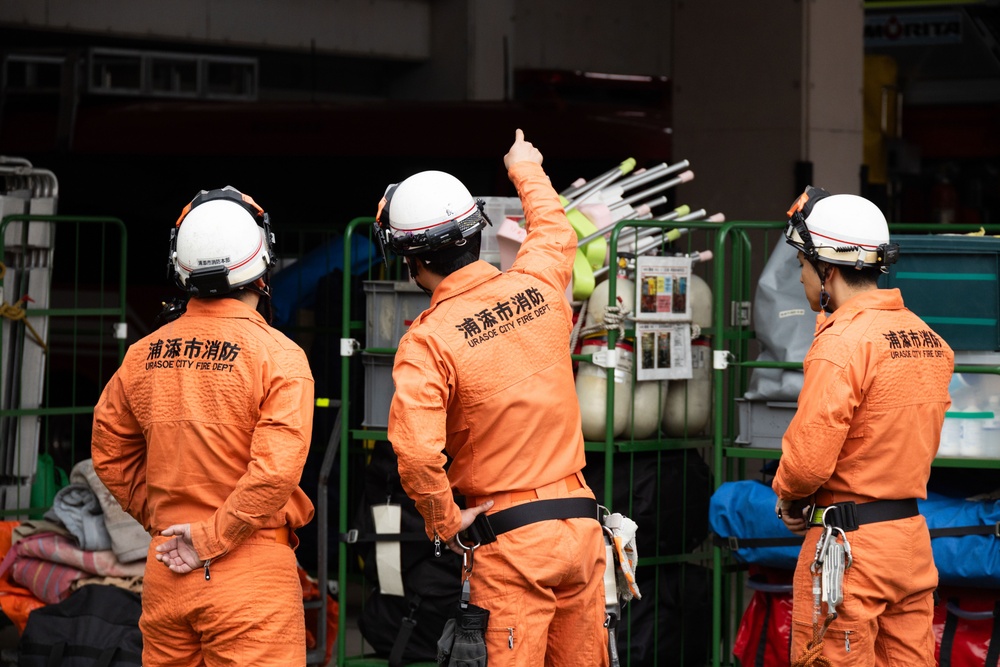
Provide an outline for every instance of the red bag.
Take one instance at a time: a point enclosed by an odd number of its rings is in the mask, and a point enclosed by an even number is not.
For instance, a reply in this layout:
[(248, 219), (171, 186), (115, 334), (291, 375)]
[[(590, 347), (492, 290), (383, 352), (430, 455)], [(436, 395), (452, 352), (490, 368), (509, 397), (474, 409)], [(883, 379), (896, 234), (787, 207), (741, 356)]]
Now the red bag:
[(934, 628), (937, 646), (936, 656), (939, 667), (998, 667), (1000, 650), (1000, 594), (986, 595), (974, 592), (956, 593), (942, 590), (940, 603), (935, 607)]
[(766, 570), (762, 569), (748, 578), (747, 587), (755, 591), (742, 617), (734, 643), (733, 654), (742, 667), (788, 667), (790, 663), (790, 647), (792, 608), (792, 573), (779, 570)]
[[(332, 658), (333, 650), (338, 633), (339, 609), (337, 601), (328, 592), (325, 623), (326, 627), (326, 636), (325, 659), (323, 664), (328, 664)], [(317, 648), (317, 635), (319, 628), (318, 608), (309, 608), (305, 610), (307, 651)], [(303, 602), (319, 600), (320, 592), (317, 580), (311, 577), (300, 565), (298, 571), (303, 590)]]

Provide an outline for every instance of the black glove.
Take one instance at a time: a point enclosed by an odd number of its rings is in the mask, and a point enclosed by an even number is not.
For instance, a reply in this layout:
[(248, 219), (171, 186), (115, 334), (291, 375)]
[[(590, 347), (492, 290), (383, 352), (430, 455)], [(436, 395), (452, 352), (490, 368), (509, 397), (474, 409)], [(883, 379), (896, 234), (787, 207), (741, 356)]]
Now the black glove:
[(488, 625), (489, 611), (472, 604), (468, 604), (465, 609), (461, 610), (457, 619), (454, 643), (453, 642), (449, 667), (487, 667), (487, 654), (485, 640), (485, 631)]
[(438, 649), (437, 656), (437, 664), (441, 667), (445, 667), (448, 663), (454, 644), (457, 623), (454, 617), (447, 620), (437, 644)]
[(447, 621), (438, 644), (437, 663), (442, 667), (486, 667), (488, 662), (485, 641), (485, 632), (489, 617), (489, 611), (472, 604), (466, 604), (465, 608), (461, 608), (456, 617)]

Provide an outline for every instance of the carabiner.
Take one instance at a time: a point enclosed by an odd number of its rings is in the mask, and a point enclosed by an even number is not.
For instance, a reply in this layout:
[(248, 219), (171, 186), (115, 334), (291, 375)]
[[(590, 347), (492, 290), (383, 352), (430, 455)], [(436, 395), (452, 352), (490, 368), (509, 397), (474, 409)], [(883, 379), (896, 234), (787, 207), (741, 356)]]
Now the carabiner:
[(463, 549), (463, 564), (466, 580), (470, 577), (473, 569), (474, 559), (474, 550), (480, 546), (478, 543), (471, 546), (465, 546), (461, 541), (457, 534), (455, 537), (456, 543), (459, 547)]

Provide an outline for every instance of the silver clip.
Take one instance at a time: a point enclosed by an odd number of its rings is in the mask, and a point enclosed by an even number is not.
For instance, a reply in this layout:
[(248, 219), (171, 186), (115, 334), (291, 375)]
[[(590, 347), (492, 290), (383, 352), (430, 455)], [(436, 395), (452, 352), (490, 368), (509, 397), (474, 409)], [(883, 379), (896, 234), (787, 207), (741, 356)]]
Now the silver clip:
[(822, 601), (826, 602), (828, 612), (835, 610), (837, 606), (843, 602), (843, 581), (845, 565), (845, 551), (843, 546), (834, 539), (827, 547), (822, 572)]

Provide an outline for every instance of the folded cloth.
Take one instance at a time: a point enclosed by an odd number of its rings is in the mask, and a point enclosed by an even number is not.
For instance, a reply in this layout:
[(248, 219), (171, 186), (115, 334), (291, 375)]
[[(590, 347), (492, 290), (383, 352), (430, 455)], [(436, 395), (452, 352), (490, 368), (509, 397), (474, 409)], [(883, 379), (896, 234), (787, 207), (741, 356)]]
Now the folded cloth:
[(20, 540), (35, 534), (44, 533), (54, 533), (69, 537), (73, 537), (72, 533), (69, 532), (61, 522), (46, 520), (47, 519), (23, 520), (13, 529), (11, 537), (12, 544), (16, 544)]
[(111, 539), (104, 522), (103, 512), (96, 495), (87, 484), (72, 483), (58, 491), (54, 499), (52, 508), (44, 514), (45, 519), (60, 521), (74, 536), (83, 550), (88, 551), (107, 550), (111, 548)]
[(137, 593), (141, 595), (143, 588), (143, 576), (134, 576), (132, 577), (87, 577), (78, 579), (72, 583), (71, 588), (74, 592), (85, 585), (109, 585), (116, 586)]
[(104, 523), (111, 540), (111, 547), (119, 561), (125, 563), (146, 558), (151, 540), (150, 535), (136, 519), (124, 511), (114, 497), (95, 473), (92, 459), (86, 459), (76, 464), (70, 473), (70, 483), (86, 483), (96, 496), (103, 512)]
[(17, 558), (11, 565), (11, 579), (29, 590), (39, 599), (48, 604), (54, 604), (66, 599), (72, 591), (72, 585), (74, 581), (87, 576), (87, 573), (67, 565), (63, 565), (36, 558)]
[(73, 581), (93, 576), (135, 577), (144, 575), (145, 561), (122, 564), (110, 549), (99, 551), (86, 551), (77, 546), (73, 539), (55, 534), (37, 534), (23, 539), (12, 546), (0, 566), (0, 578), (10, 569), (12, 579), (32, 591), (35, 596), (48, 603), (54, 603), (66, 598), (72, 590)]

